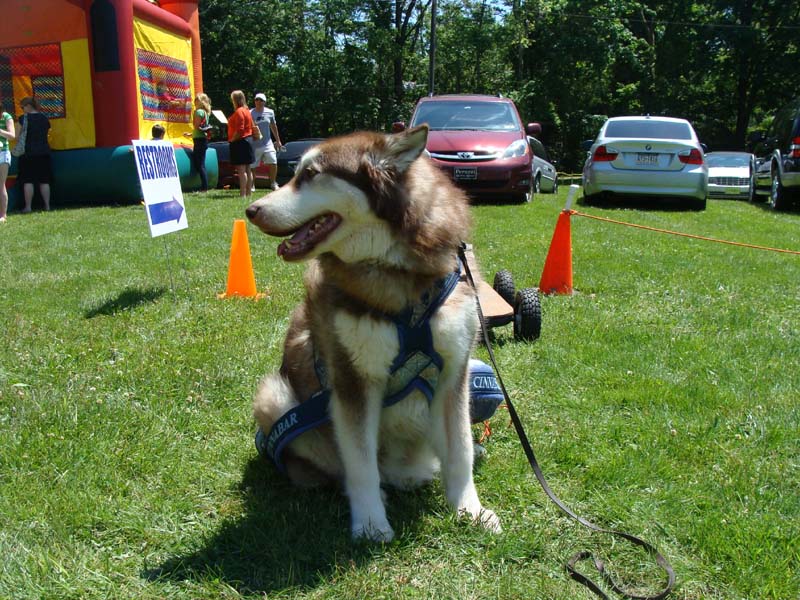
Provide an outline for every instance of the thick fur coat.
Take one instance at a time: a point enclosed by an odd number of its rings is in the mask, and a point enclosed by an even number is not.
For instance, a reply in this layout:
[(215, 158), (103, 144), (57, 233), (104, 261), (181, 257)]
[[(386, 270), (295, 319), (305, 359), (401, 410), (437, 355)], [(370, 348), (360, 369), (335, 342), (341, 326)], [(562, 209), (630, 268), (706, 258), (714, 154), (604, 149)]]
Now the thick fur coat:
[(287, 238), (278, 245), (278, 255), (287, 261), (310, 261), (305, 276), (306, 299), (294, 311), (286, 337), (281, 370), (262, 379), (254, 401), (254, 416), (266, 433), (287, 410), (308, 399), (320, 386), (314, 369), (315, 353), (325, 365), (331, 391), (331, 423), (301, 435), (290, 443), (284, 456), (289, 478), (298, 485), (316, 485), (332, 480), (342, 482), (350, 503), (352, 536), (379, 541), (389, 541), (395, 536), (386, 516), (381, 484), (407, 488), (430, 481), (440, 471), (448, 501), (456, 511), (494, 531), (501, 531), (496, 513), (482, 507), (473, 482), (473, 447), (470, 427), (467, 367), (478, 324), (473, 290), (463, 279), (430, 321), (434, 348), (445, 360), (431, 404), (417, 390), (391, 407), (383, 407), (390, 367), (399, 350), (397, 327), (385, 317), (416, 303), (429, 287), (455, 269), (459, 244), (468, 237), (470, 226), (468, 199), (423, 155), (428, 133), (426, 125), (397, 134), (357, 133), (325, 141), (304, 155), (291, 182), (248, 207), (246, 216), (267, 235)]

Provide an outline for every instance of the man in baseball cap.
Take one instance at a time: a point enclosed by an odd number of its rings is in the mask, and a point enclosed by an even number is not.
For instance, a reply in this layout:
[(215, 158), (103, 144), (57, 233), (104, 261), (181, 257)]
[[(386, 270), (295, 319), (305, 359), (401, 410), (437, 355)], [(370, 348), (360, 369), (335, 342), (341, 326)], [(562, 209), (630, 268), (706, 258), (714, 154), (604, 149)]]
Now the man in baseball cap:
[[(251, 140), (253, 146), (255, 162), (250, 166), (255, 169), (261, 164), (266, 164), (271, 182), (271, 187), (274, 191), (279, 188), (276, 181), (277, 171), (277, 165), (276, 146), (279, 150), (282, 146), (276, 122), (274, 110), (266, 107), (266, 97), (264, 93), (256, 93), (255, 98), (255, 108), (251, 109), (251, 115), (254, 123), (261, 131), (261, 139), (257, 141)], [(274, 136), (275, 145), (272, 140)]]

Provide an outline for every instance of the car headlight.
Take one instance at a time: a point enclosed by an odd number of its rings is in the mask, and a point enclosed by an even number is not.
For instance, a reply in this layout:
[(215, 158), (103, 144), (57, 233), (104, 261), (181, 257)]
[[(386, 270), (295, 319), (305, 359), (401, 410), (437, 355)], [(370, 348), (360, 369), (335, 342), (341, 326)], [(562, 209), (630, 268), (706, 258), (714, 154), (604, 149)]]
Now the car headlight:
[(502, 154), (502, 158), (512, 158), (521, 157), (525, 155), (528, 148), (528, 144), (526, 140), (519, 139), (515, 141), (511, 144), (504, 150)]

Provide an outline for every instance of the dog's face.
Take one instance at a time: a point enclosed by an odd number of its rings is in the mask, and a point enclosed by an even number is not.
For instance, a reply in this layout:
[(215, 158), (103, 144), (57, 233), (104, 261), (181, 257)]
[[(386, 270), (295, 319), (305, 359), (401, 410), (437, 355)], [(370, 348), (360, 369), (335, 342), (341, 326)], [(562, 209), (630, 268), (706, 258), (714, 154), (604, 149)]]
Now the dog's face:
[(397, 234), (409, 225), (409, 198), (404, 187), (405, 176), (410, 166), (424, 150), (428, 132), (426, 125), (397, 134), (389, 135), (363, 132), (329, 140), (309, 150), (300, 161), (295, 176), (289, 184), (251, 204), (246, 210), (247, 217), (266, 234), (286, 238), (278, 245), (278, 255), (287, 261), (307, 260), (328, 252), (345, 262), (375, 260), (394, 264), (403, 262), (395, 242)]

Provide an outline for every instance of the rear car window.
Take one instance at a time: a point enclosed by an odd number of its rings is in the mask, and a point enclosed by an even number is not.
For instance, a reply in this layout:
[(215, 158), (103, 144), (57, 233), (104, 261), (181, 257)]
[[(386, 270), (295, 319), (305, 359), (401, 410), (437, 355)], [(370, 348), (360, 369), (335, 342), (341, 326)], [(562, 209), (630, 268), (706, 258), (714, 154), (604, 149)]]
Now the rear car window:
[(547, 156), (546, 150), (542, 143), (536, 138), (532, 137), (528, 137), (529, 142), (533, 150), (534, 155), (545, 160), (549, 160)]
[(706, 154), (706, 161), (709, 167), (748, 167), (750, 163), (750, 158), (746, 156), (724, 156), (712, 154)]
[(509, 103), (501, 102), (486, 102), (436, 101), (420, 103), (414, 115), (411, 126), (427, 123), (431, 130), (476, 130), (499, 131), (519, 131), (522, 127), (517, 115)]
[(624, 121), (612, 121), (608, 123), (605, 133), (605, 137), (626, 138), (663, 139), (692, 140), (691, 129), (687, 123), (644, 120), (626, 120)]

